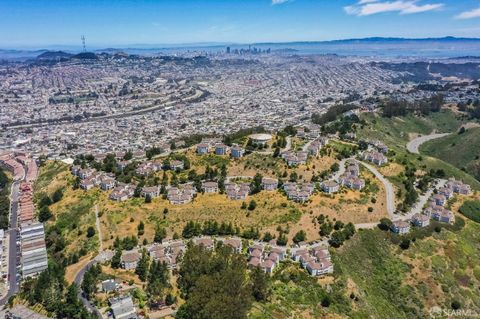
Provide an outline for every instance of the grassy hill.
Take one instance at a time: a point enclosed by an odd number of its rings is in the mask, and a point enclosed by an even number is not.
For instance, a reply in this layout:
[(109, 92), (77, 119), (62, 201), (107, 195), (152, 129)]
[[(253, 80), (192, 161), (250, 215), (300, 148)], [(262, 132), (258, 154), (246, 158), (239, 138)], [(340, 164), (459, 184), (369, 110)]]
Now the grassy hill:
[(475, 128), (467, 129), (465, 133), (461, 134), (454, 134), (438, 139), (430, 141), (422, 145), (420, 149), (421, 152), (430, 156), (438, 158), (455, 166), (456, 167), (466, 171), (480, 180), (480, 128)]
[[(480, 181), (470, 174), (473, 170), (464, 171), (453, 163), (443, 158), (432, 155), (427, 157), (409, 153), (406, 149), (406, 145), (408, 141), (420, 135), (425, 135), (433, 132), (444, 133), (457, 131), (467, 120), (461, 115), (455, 113), (448, 109), (443, 109), (440, 112), (421, 117), (412, 115), (401, 117), (386, 118), (374, 113), (361, 114), (361, 118), (366, 121), (366, 125), (360, 126), (357, 130), (357, 134), (358, 138), (369, 139), (378, 139), (388, 145), (395, 153), (395, 158), (397, 162), (411, 163), (417, 167), (426, 171), (433, 169), (440, 169), (444, 170), (447, 176), (462, 180), (468, 183), (475, 189), (480, 190)], [(472, 149), (465, 148), (457, 154), (473, 154)]]
[(315, 279), (309, 276), (292, 263), (285, 264), (273, 275), (271, 287), (272, 294), (268, 303), (256, 303), (250, 313), (249, 318), (429, 318), (429, 310), (435, 306), (452, 311), (452, 302), (458, 302), (462, 309), (469, 309), (476, 312), (480, 312), (480, 294), (478, 293), (480, 281), (480, 224), (468, 221), (461, 230), (442, 230), (422, 239), (418, 238), (411, 244), (409, 249), (403, 251), (395, 242), (401, 240), (398, 236), (377, 229), (360, 231), (342, 247), (333, 253), (335, 272), (334, 278)]

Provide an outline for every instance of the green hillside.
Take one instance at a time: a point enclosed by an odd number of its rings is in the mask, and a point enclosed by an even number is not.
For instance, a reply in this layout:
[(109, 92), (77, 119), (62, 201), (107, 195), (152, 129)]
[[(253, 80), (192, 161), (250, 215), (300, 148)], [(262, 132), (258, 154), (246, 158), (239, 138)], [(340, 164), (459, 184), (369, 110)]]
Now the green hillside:
[(455, 166), (456, 167), (466, 171), (480, 180), (480, 128), (473, 128), (465, 130), (466, 132), (462, 134), (454, 134), (438, 139), (430, 141), (422, 145), (420, 149), (421, 152), (430, 156), (438, 158)]
[[(440, 113), (432, 113), (428, 116), (419, 117), (411, 114), (401, 117), (386, 118), (374, 113), (361, 114), (361, 118), (366, 124), (359, 126), (356, 132), (359, 139), (376, 139), (382, 141), (392, 149), (395, 153), (396, 162), (408, 162), (426, 171), (441, 169), (449, 176), (465, 181), (475, 189), (480, 190), (480, 181), (475, 178), (471, 173), (475, 170), (469, 167), (466, 172), (460, 169), (464, 166), (458, 166), (444, 158), (438, 157), (432, 154), (431, 157), (420, 156), (407, 152), (406, 147), (407, 142), (414, 136), (430, 134), (434, 131), (440, 133), (455, 132), (464, 124), (469, 121), (460, 115), (458, 115), (447, 109), (443, 109)], [(466, 148), (463, 150), (458, 150), (459, 153), (454, 152), (449, 155), (458, 154), (473, 154), (473, 148), (470, 149)], [(394, 184), (397, 181), (391, 179)]]
[(295, 265), (290, 263), (284, 264), (273, 276), (271, 286), (271, 295), (268, 303), (255, 303), (249, 315), (249, 319), (284, 318), (333, 318), (337, 315), (350, 318), (429, 318), (429, 309), (435, 306), (452, 311), (452, 304), (459, 304), (462, 309), (480, 312), (480, 295), (478, 291), (480, 284), (480, 224), (468, 221), (461, 230), (462, 221), (457, 226), (435, 232), (428, 237), (421, 239), (418, 233), (407, 250), (402, 250), (397, 243), (402, 239), (396, 235), (378, 229), (360, 231), (342, 247), (333, 253), (333, 260), (335, 267), (335, 279), (331, 282), (323, 282), (309, 276)]
[(361, 116), (368, 124), (362, 127), (356, 134), (361, 138), (379, 139), (390, 145), (390, 147), (404, 149), (406, 144), (409, 140), (409, 134), (424, 135), (429, 134), (435, 131), (439, 133), (455, 132), (465, 121), (462, 116), (458, 115), (447, 109), (443, 109), (442, 111), (421, 117), (410, 114), (406, 116), (389, 118), (383, 117), (376, 113), (368, 113)]

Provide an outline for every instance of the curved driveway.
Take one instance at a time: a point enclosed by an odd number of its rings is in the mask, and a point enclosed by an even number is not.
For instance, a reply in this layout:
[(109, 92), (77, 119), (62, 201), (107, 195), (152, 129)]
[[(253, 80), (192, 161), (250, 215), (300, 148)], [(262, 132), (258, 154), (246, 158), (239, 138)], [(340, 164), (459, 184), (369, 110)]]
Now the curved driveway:
[(389, 215), (392, 220), (396, 220), (398, 218), (397, 217), (395, 213), (395, 197), (393, 185), (373, 166), (369, 164), (360, 161), (360, 163), (374, 174), (377, 179), (381, 181), (385, 188), (386, 193), (386, 197), (387, 211)]
[(428, 135), (420, 136), (408, 142), (406, 146), (408, 151), (415, 154), (419, 154), (419, 147), (424, 143), (431, 140), (440, 138), (452, 134), (450, 133), (440, 133), (438, 134), (432, 134)]

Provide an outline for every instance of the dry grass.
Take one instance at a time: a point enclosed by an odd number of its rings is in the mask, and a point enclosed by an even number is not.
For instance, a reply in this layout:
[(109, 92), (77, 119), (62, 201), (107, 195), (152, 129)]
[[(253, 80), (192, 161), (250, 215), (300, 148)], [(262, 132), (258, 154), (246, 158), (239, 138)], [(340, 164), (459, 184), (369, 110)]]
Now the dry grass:
[(404, 166), (397, 163), (392, 162), (387, 165), (383, 166), (377, 168), (380, 173), (386, 177), (397, 176), (401, 173), (405, 171), (405, 170)]
[(65, 272), (65, 280), (70, 284), (74, 282), (75, 277), (82, 268), (90, 261), (93, 256), (92, 254), (88, 254), (80, 259), (78, 263), (67, 266)]

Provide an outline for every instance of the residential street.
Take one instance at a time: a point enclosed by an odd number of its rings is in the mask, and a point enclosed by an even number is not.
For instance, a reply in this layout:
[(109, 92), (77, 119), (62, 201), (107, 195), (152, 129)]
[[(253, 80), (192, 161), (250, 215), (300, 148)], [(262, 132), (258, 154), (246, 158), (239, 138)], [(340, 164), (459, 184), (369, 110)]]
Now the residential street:
[(17, 256), (19, 252), (18, 250), (17, 243), (18, 229), (16, 228), (17, 224), (18, 208), (19, 186), (21, 181), (17, 181), (12, 183), (11, 197), (10, 225), (10, 229), (8, 231), (9, 238), (8, 257), (8, 281), (9, 289), (7, 295), (0, 299), (0, 306), (2, 306), (7, 302), (9, 298), (17, 292), (19, 288), (17, 280)]

